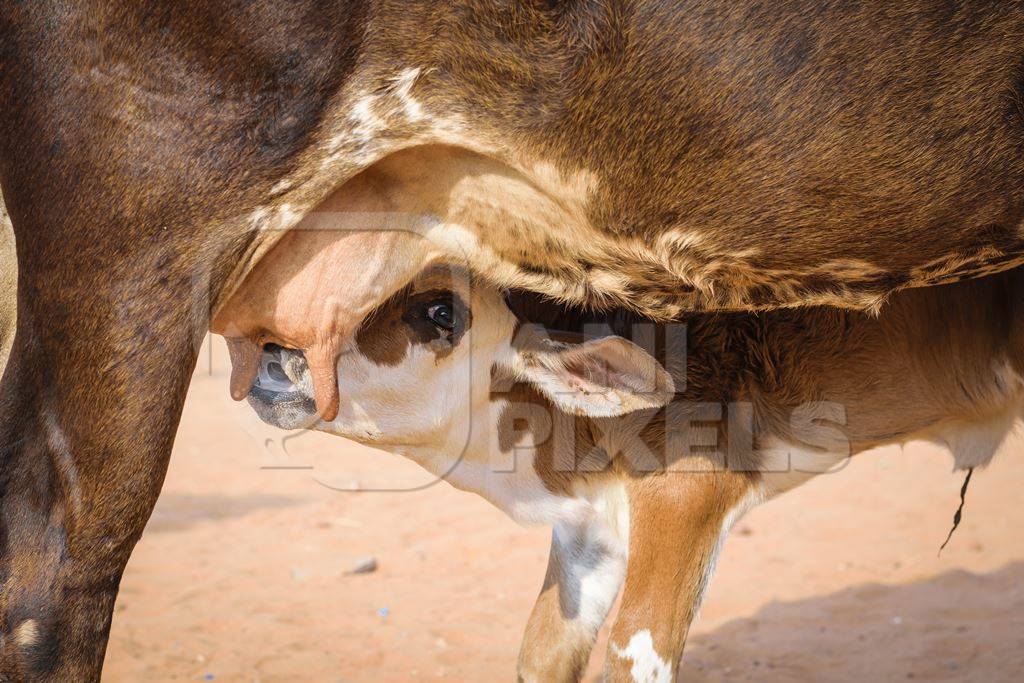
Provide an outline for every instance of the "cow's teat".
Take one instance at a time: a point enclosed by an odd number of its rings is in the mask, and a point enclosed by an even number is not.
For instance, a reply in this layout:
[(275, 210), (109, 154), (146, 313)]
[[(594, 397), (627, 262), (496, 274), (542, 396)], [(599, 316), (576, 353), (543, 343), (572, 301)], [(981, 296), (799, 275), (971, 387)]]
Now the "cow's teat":
[(408, 282), (439, 254), (437, 249), (415, 232), (391, 223), (396, 211), (379, 179), (362, 174), (344, 184), (279, 239), (217, 311), (210, 328), (230, 340), (233, 367), (231, 393), (237, 401), (246, 397), (257, 375), (263, 344), (270, 341), (303, 351), (310, 368), (317, 407), (324, 419), (331, 420), (337, 414), (339, 397), (334, 367), (341, 349), (350, 342), (355, 329), (367, 314)]

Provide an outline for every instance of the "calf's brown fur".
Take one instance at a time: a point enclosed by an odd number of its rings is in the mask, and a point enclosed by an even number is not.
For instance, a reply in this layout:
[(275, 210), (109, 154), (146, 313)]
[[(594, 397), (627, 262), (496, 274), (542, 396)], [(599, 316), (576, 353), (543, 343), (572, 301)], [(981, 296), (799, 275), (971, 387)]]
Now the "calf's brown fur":
[[(1024, 409), (1024, 328), (1017, 322), (1024, 306), (1024, 271), (1018, 270), (965, 283), (898, 293), (879, 317), (824, 307), (771, 313), (684, 316), (685, 334), (669, 338), (661, 349), (679, 392), (668, 408), (615, 418), (555, 417), (575, 422), (568, 441), (543, 420), (535, 430), (532, 466), (551, 491), (563, 496), (621, 480), (628, 500), (628, 560), (619, 615), (611, 630), (605, 677), (611, 681), (652, 680), (637, 676), (629, 645), (637, 635), (647, 636), (668, 680), (673, 680), (692, 619), (705, 591), (720, 545), (733, 522), (749, 508), (843, 463), (847, 457), (880, 445), (927, 438), (948, 448), (959, 468), (983, 467), (1003, 447)], [(547, 577), (528, 624), (519, 663), (521, 680), (576, 680), (586, 664), (597, 630), (581, 630), (569, 604), (565, 553), (553, 542)], [(636, 326), (651, 323), (624, 311), (612, 315), (568, 310), (530, 295), (514, 294), (507, 298), (520, 321), (542, 324), (559, 333), (583, 331), (585, 324), (606, 323), (609, 332), (635, 337)], [(536, 403), (557, 414), (557, 409), (534, 390), (519, 388), (500, 396), (514, 404)], [(532, 425), (516, 427), (512, 418), (496, 424), (505, 444), (515, 444)]]

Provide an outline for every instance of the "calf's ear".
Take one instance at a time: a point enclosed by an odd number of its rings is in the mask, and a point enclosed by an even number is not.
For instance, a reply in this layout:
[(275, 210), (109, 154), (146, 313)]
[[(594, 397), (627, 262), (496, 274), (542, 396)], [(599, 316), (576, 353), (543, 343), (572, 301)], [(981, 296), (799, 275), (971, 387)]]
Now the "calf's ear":
[(656, 359), (639, 346), (619, 336), (610, 336), (575, 344), (568, 344), (552, 341), (535, 329), (521, 331), (516, 344), (518, 374), (531, 384), (562, 410), (574, 414), (592, 417), (613, 417), (644, 409), (661, 408), (673, 399), (675, 390), (673, 378)]

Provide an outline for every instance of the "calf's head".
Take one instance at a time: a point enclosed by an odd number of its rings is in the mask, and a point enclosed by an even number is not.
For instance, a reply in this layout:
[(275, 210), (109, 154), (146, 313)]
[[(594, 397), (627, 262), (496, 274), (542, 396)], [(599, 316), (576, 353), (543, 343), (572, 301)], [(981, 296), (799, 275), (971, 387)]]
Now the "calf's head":
[[(306, 350), (275, 342), (261, 346), (257, 375), (247, 399), (263, 420), (284, 428), (310, 427), (380, 446), (458, 449), (468, 426), (493, 428), (489, 401), (495, 383), (528, 382), (556, 408), (577, 415), (608, 417), (666, 404), (675, 393), (671, 377), (652, 356), (635, 344), (616, 336), (570, 341), (552, 338), (544, 329), (519, 320), (510, 309), (501, 290), (475, 282), (460, 268), (436, 261), (423, 267), (415, 276), (362, 317), (337, 344), (333, 369), (340, 399), (334, 415), (319, 414), (315, 400), (317, 379)], [(269, 338), (282, 338), (269, 329)]]

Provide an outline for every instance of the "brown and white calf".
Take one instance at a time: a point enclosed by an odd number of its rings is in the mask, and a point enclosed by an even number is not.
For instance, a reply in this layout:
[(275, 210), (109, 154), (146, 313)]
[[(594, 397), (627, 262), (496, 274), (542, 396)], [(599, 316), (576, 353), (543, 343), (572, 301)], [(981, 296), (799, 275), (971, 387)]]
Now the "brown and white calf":
[(521, 680), (574, 680), (584, 668), (597, 632), (621, 589), (623, 596), (607, 659), (608, 680), (673, 681), (688, 630), (729, 527), (751, 507), (837, 465), (851, 455), (880, 444), (925, 438), (947, 443), (959, 468), (985, 465), (1011, 431), (1024, 399), (1023, 271), (897, 295), (880, 317), (824, 307), (763, 314), (695, 315), (674, 324), (657, 324), (623, 311), (605, 314), (565, 308), (528, 293), (498, 291), (442, 264), (431, 263), (368, 315), (340, 345), (336, 369), (341, 399), (334, 419), (319, 420), (310, 370), (301, 351), (266, 344), (249, 402), (265, 421), (287, 428), (312, 427), (405, 455), (457, 487), (479, 494), (520, 522), (554, 526), (548, 572), (528, 625), (518, 667)]

